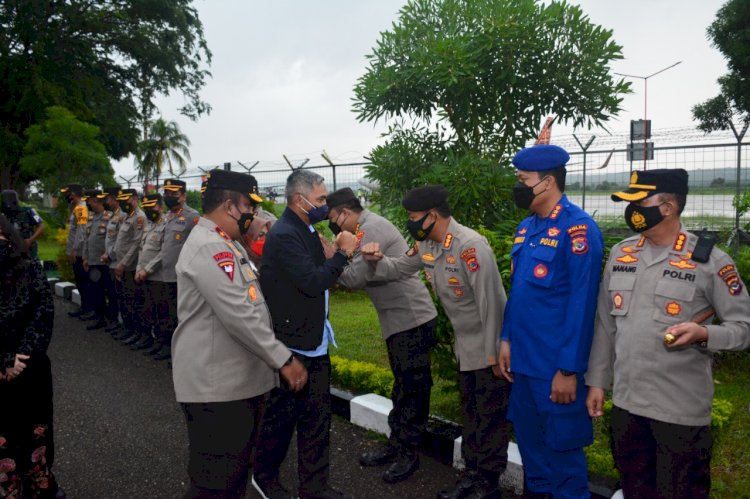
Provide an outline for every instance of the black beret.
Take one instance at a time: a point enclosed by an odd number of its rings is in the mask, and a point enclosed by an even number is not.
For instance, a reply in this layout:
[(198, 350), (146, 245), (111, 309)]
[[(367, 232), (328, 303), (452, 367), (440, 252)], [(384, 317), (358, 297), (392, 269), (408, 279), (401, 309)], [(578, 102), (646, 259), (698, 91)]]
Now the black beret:
[(402, 205), (406, 210), (416, 212), (425, 211), (442, 205), (446, 203), (448, 194), (448, 190), (442, 185), (430, 185), (428, 186), (418, 187), (407, 192), (402, 201)]
[(655, 169), (646, 171), (632, 171), (629, 185), (626, 190), (613, 193), (611, 199), (617, 202), (622, 201), (637, 202), (658, 193), (666, 193), (688, 195), (688, 173), (683, 169)]
[(353, 201), (359, 203), (359, 201), (352, 189), (348, 187), (345, 187), (334, 192), (328, 195), (326, 199), (326, 202), (329, 209), (333, 209), (339, 206), (353, 202)]
[(78, 196), (82, 196), (83, 194), (83, 189), (81, 185), (79, 184), (69, 184), (66, 186), (61, 188), (60, 191), (61, 193), (66, 194), (70, 193)]
[(177, 179), (166, 179), (163, 186), (164, 190), (173, 191), (181, 191), (185, 192), (186, 188), (186, 184), (184, 181)]
[(263, 201), (258, 194), (258, 185), (255, 177), (249, 174), (219, 169), (213, 169), (207, 176), (206, 191), (211, 190), (226, 190), (239, 192), (245, 195), (254, 202), (259, 203)]

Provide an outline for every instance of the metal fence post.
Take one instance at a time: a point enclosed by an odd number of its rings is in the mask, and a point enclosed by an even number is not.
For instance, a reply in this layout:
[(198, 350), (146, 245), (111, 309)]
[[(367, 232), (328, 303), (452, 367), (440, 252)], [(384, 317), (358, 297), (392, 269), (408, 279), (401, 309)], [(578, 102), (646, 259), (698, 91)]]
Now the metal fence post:
[(734, 255), (735, 259), (739, 253), (740, 241), (740, 210), (739, 206), (741, 175), (741, 154), (742, 140), (748, 128), (749, 123), (746, 123), (741, 132), (738, 134), (733, 123), (730, 121), (730, 126), (734, 134), (737, 141), (737, 159), (736, 182), (736, 190), (735, 199), (737, 204), (735, 207), (735, 234)]
[(581, 208), (585, 211), (586, 194), (586, 181), (587, 151), (597, 136), (592, 135), (584, 147), (575, 134), (572, 134), (574, 138), (583, 151), (583, 161), (582, 184), (582, 204)]

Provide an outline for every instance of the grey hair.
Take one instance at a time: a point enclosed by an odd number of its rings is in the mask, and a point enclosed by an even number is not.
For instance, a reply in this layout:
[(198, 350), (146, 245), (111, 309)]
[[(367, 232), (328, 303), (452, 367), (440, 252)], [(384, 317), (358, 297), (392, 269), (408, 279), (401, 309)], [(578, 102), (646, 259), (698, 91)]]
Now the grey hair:
[(320, 175), (309, 170), (298, 169), (291, 173), (287, 179), (285, 190), (285, 193), (287, 204), (291, 204), (294, 193), (300, 193), (306, 196), (317, 186), (324, 182), (324, 178)]

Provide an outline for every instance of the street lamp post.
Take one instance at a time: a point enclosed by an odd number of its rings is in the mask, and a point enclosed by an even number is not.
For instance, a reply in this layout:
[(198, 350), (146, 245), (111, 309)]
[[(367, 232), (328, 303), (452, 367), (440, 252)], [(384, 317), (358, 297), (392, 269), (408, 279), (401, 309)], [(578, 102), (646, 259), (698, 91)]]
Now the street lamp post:
[[(683, 61), (677, 61), (677, 62), (658, 71), (646, 76), (642, 76), (619, 73), (614, 73), (614, 74), (625, 77), (641, 79), (644, 80), (644, 127), (648, 127), (647, 116), (647, 85), (648, 79), (666, 71), (680, 64)], [(646, 164), (648, 151), (647, 150), (647, 142), (650, 130), (644, 129), (644, 170), (646, 170)]]

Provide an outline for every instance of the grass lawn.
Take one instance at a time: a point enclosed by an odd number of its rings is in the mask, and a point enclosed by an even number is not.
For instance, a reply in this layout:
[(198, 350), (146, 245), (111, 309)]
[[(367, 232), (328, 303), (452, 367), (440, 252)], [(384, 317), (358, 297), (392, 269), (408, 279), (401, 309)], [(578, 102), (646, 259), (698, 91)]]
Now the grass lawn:
[(59, 246), (52, 236), (48, 238), (42, 238), (37, 241), (38, 247), (39, 259), (43, 261), (54, 261), (56, 258), (59, 250)]
[[(727, 400), (733, 404), (734, 412), (729, 424), (714, 433), (715, 441), (712, 460), (713, 498), (750, 497), (750, 352), (733, 352), (718, 355), (714, 374), (716, 389), (715, 397)], [(331, 349), (331, 353), (349, 359), (369, 362), (382, 367), (389, 367), (386, 349), (380, 331), (376, 312), (365, 292), (337, 291), (332, 292), (330, 304), (330, 317), (339, 348)], [(460, 423), (460, 401), (457, 393), (444, 391), (448, 383), (436, 378), (431, 397), (431, 414)], [(602, 449), (597, 449), (597, 454), (610, 454), (601, 438)], [(598, 466), (590, 460), (590, 466)], [(598, 424), (599, 431), (605, 430)], [(600, 466), (608, 467), (603, 461)]]

